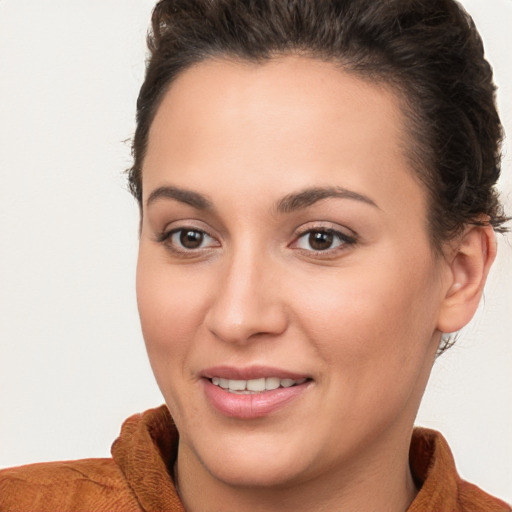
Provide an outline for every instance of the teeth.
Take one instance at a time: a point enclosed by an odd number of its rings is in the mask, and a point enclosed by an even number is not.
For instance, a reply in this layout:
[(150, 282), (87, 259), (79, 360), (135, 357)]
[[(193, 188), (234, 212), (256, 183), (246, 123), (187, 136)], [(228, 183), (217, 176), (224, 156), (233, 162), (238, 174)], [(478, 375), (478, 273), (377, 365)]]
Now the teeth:
[(281, 382), (279, 378), (267, 378), (265, 384), (266, 391), (267, 390), (271, 390), (276, 389), (280, 386), (280, 382)]
[(266, 380), (265, 378), (262, 378), (258, 379), (252, 379), (245, 382), (247, 383), (245, 387), (248, 391), (252, 391), (257, 392), (265, 391), (266, 387)]
[(247, 381), (243, 380), (229, 380), (229, 390), (232, 391), (242, 391), (246, 389), (246, 387)]
[(281, 387), (286, 388), (304, 383), (307, 379), (303, 378), (298, 380), (288, 379), (280, 379), (276, 377), (271, 377), (246, 380), (235, 380), (213, 377), (211, 380), (212, 383), (230, 392), (241, 394), (249, 394), (273, 390)]

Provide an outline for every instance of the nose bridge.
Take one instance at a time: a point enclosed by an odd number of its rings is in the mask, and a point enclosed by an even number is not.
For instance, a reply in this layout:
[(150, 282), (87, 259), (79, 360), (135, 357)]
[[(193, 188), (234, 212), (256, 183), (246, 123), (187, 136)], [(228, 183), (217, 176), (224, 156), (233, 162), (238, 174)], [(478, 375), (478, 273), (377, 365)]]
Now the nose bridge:
[(280, 297), (279, 289), (273, 279), (275, 271), (272, 264), (272, 260), (261, 247), (255, 247), (253, 243), (248, 242), (240, 245), (232, 250), (230, 255), (224, 261), (218, 277), (218, 283), (217, 292), (206, 315), (205, 321), (208, 328), (215, 336), (225, 341), (243, 343), (255, 335), (277, 335), (286, 328), (286, 318), (285, 309)]

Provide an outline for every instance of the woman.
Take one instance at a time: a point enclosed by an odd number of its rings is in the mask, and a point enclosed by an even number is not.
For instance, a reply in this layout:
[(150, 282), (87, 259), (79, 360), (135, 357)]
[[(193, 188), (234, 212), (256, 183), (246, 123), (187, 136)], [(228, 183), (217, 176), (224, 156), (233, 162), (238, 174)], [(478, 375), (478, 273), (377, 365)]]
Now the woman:
[(481, 42), (468, 16), (453, 2), (255, 2), (190, 0), (159, 3), (155, 8), (147, 74), (139, 97), (130, 184), (141, 210), (137, 291), (140, 317), (150, 361), (167, 406), (127, 420), (113, 448), (113, 460), (89, 460), (5, 470), (1, 476), (1, 510), (411, 510), (511, 510), (507, 505), (457, 477), (447, 444), (437, 432), (411, 429), (438, 349), (450, 343), (448, 334), (460, 330), (473, 316), (496, 251), (494, 233), (505, 221), (494, 187), (499, 175), (500, 123), (494, 105), (492, 74), (482, 54)]

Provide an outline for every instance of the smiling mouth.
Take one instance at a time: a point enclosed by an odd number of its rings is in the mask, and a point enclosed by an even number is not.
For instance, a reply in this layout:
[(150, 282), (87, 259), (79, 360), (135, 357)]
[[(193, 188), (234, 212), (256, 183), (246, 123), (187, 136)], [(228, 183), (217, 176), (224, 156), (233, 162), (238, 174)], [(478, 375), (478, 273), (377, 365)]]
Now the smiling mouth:
[(288, 388), (300, 385), (304, 383), (309, 379), (303, 378), (295, 380), (288, 378), (281, 379), (276, 377), (265, 377), (247, 380), (236, 380), (217, 377), (211, 377), (210, 381), (213, 385), (217, 386), (230, 393), (239, 394), (256, 394), (274, 390), (280, 388)]

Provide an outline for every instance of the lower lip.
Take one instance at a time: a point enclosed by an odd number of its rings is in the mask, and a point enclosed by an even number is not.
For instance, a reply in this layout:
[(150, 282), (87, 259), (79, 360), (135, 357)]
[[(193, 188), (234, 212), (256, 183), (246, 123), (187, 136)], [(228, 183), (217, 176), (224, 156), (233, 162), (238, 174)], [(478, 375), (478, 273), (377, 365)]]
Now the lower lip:
[(244, 419), (252, 419), (266, 416), (280, 409), (285, 406), (304, 392), (309, 385), (310, 381), (307, 381), (302, 384), (293, 386), (286, 388), (278, 388), (274, 390), (251, 394), (244, 394), (230, 393), (219, 386), (215, 385), (208, 379), (203, 379), (206, 396), (213, 407), (222, 414), (229, 417)]

